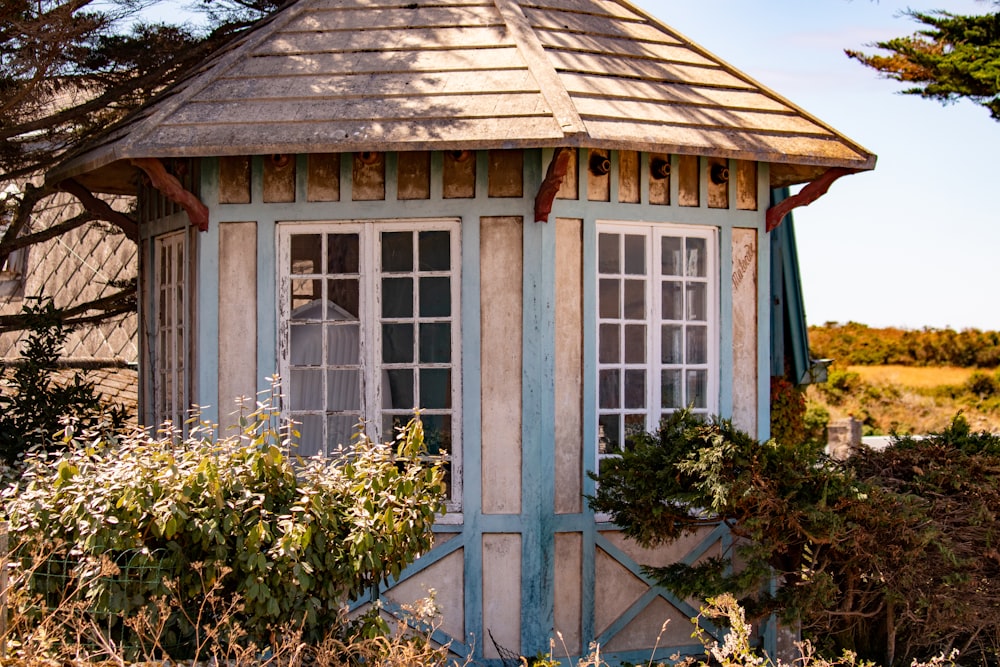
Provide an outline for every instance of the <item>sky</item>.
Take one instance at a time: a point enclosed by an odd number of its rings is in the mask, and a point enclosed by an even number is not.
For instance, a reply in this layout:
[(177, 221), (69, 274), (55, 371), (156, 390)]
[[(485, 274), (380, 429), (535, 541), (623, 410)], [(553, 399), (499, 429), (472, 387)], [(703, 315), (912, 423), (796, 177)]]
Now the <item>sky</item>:
[(1000, 122), (993, 121), (986, 110), (966, 101), (947, 105), (897, 93), (903, 87), (845, 57), (844, 48), (863, 50), (873, 42), (912, 33), (919, 25), (900, 13), (909, 7), (921, 10), (942, 8), (955, 13), (983, 13), (993, 6), (981, 0), (634, 0), (641, 8), (879, 156), (875, 171), (842, 178), (819, 200), (794, 212), (807, 320), (813, 324), (854, 321), (876, 327), (1000, 329), (1000, 213), (996, 202), (1000, 191)]
[(845, 57), (844, 48), (865, 50), (873, 42), (912, 33), (919, 25), (900, 13), (908, 7), (920, 10), (943, 8), (954, 13), (984, 13), (992, 4), (974, 0), (695, 0), (637, 0), (641, 8), (879, 156), (875, 171), (840, 178), (827, 194), (809, 206), (795, 210), (794, 216), (807, 319), (810, 324), (854, 321), (877, 327), (980, 329), (1000, 330), (1000, 175), (1000, 123), (991, 119), (988, 111), (967, 101), (948, 106), (896, 92), (904, 87)]

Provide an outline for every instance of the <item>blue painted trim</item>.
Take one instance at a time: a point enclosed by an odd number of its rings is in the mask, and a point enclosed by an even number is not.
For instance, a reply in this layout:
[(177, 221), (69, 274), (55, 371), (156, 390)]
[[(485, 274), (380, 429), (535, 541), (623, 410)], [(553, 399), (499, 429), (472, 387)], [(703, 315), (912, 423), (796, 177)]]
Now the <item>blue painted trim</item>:
[[(527, 656), (546, 651), (554, 625), (555, 538), (553, 529), (555, 486), (555, 466), (552, 445), (555, 440), (555, 298), (556, 232), (555, 223), (533, 223), (533, 200), (524, 197), (523, 249), (522, 416), (522, 481), (521, 650)], [(541, 181), (541, 151), (524, 151), (524, 177), (526, 185)], [(533, 191), (534, 187), (524, 187), (525, 192)]]
[(734, 407), (733, 388), (735, 377), (733, 350), (734, 341), (733, 326), (733, 300), (732, 277), (733, 273), (732, 252), (733, 236), (731, 227), (720, 228), (718, 235), (719, 251), (719, 380), (719, 415), (728, 419), (732, 419)]
[[(597, 243), (596, 222), (594, 218), (584, 218), (582, 226), (582, 272), (583, 276), (582, 297), (582, 358), (583, 362), (582, 401), (583, 452), (582, 457), (583, 492), (586, 497), (596, 494), (596, 482), (589, 477), (588, 472), (594, 471), (597, 459), (597, 435), (598, 431), (596, 371), (595, 364), (597, 357), (597, 302), (596, 287), (597, 265)], [(581, 645), (588, 646), (595, 639), (596, 540), (598, 527), (594, 521), (594, 513), (586, 501), (583, 510), (581, 578)], [(584, 169), (580, 179), (584, 195), (587, 177)]]
[(202, 164), (201, 177), (201, 191), (203, 200), (209, 208), (210, 216), (208, 231), (197, 233), (194, 250), (197, 254), (196, 292), (199, 296), (196, 307), (196, 344), (193, 357), (197, 372), (191, 397), (194, 402), (200, 406), (202, 419), (218, 424), (218, 295), (219, 207), (218, 203), (219, 185), (219, 167), (217, 159), (205, 159)]
[[(262, 219), (257, 222), (257, 361), (257, 386), (259, 391), (269, 388), (270, 384), (267, 378), (276, 376), (278, 372), (277, 345), (278, 341), (277, 294), (278, 273), (276, 264), (277, 260), (277, 225), (273, 219)], [(281, 378), (285, 383), (288, 378)]]
[(770, 438), (770, 400), (771, 308), (771, 287), (770, 283), (771, 271), (771, 245), (766, 229), (765, 215), (761, 214), (758, 228), (757, 241), (758, 248), (757, 333), (758, 348), (757, 353), (758, 405), (758, 439), (764, 441)]

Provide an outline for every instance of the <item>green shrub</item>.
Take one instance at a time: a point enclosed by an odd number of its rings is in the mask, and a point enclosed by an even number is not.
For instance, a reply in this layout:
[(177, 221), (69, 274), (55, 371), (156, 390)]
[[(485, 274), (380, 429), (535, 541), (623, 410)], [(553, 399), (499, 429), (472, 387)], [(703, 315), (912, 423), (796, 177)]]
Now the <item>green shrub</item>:
[(776, 376), (771, 378), (771, 418), (770, 422), (771, 436), (776, 440), (790, 444), (800, 444), (805, 442), (807, 437), (805, 424), (806, 404), (804, 393), (784, 377)]
[[(155, 598), (168, 592), (184, 610), (200, 605), (207, 589), (241, 602), (233, 617), (249, 640), (264, 646), (277, 626), (290, 622), (308, 637), (318, 638), (339, 621), (344, 604), (371, 591), (431, 546), (434, 515), (443, 510), (443, 469), (439, 460), (426, 457), (420, 420), (412, 420), (391, 446), (361, 440), (337, 459), (293, 459), (291, 430), (277, 427), (278, 416), (265, 398), (254, 412), (240, 419), (241, 433), (220, 440), (210, 426), (193, 424), (186, 439), (171, 431), (155, 438), (139, 433), (113, 439), (82, 431), (67, 439), (63, 453), (30, 455), (20, 488), (7, 490), (6, 508), (12, 539), (20, 548), (69, 562), (68, 573), (82, 588), (68, 592), (86, 600), (93, 614), (127, 615), (125, 605), (155, 611)], [(140, 564), (126, 590), (92, 574), (123, 555)], [(168, 627), (178, 641), (192, 633), (191, 613), (174, 614)]]
[(0, 395), (0, 457), (9, 465), (16, 464), (20, 456), (30, 448), (50, 448), (59, 446), (61, 440), (54, 435), (62, 428), (64, 418), (72, 418), (79, 426), (93, 428), (99, 425), (113, 430), (121, 427), (127, 419), (127, 411), (120, 406), (110, 406), (103, 403), (97, 394), (93, 383), (86, 381), (80, 373), (76, 373), (69, 384), (57, 384), (52, 379), (62, 346), (69, 331), (50, 298), (29, 297), (21, 310), (28, 323), (28, 334), (22, 350), (22, 358), (6, 381), (10, 389)]

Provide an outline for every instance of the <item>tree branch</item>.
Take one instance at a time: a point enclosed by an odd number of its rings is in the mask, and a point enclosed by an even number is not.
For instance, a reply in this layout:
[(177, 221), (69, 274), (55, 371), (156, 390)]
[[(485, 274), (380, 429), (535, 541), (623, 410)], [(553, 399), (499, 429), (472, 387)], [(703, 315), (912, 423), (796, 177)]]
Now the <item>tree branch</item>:
[[(76, 325), (99, 322), (109, 317), (131, 311), (134, 307), (134, 299), (137, 290), (135, 284), (108, 296), (101, 297), (79, 305), (60, 310), (60, 317), (65, 324)], [(27, 327), (30, 317), (22, 314), (0, 316), (0, 333), (21, 330)], [(92, 310), (103, 311), (94, 315), (83, 315)]]
[(67, 179), (58, 184), (61, 189), (74, 195), (86, 209), (100, 219), (105, 220), (120, 228), (131, 241), (138, 242), (139, 238), (138, 225), (134, 220), (123, 213), (116, 211), (106, 202), (97, 198), (88, 190), (78, 182), (72, 179)]

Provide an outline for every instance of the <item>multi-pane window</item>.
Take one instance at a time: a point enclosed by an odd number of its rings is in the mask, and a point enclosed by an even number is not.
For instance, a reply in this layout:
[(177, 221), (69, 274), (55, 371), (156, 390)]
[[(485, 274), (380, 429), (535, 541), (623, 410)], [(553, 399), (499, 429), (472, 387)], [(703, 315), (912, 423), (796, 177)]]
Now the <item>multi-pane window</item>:
[(189, 342), (189, 330), (186, 306), (187, 279), (186, 260), (186, 232), (182, 230), (155, 238), (153, 243), (155, 284), (156, 340), (153, 362), (153, 391), (155, 423), (161, 424), (168, 419), (178, 428), (183, 424), (189, 404), (186, 361)]
[[(286, 379), (288, 416), (300, 424), (299, 454), (333, 453), (341, 444), (348, 448), (361, 422), (368, 437), (388, 441), (419, 407), (430, 453), (447, 452), (453, 466), (459, 449), (458, 411), (460, 394), (459, 297), (459, 226), (457, 220), (284, 224), (280, 226), (282, 373)], [(449, 483), (454, 500), (456, 484)]]
[(655, 430), (661, 417), (683, 408), (706, 415), (717, 411), (718, 380), (717, 325), (718, 313), (715, 233), (713, 229), (667, 225), (603, 223), (598, 226), (597, 262), (598, 332), (598, 456), (612, 455), (628, 445), (632, 433)]

